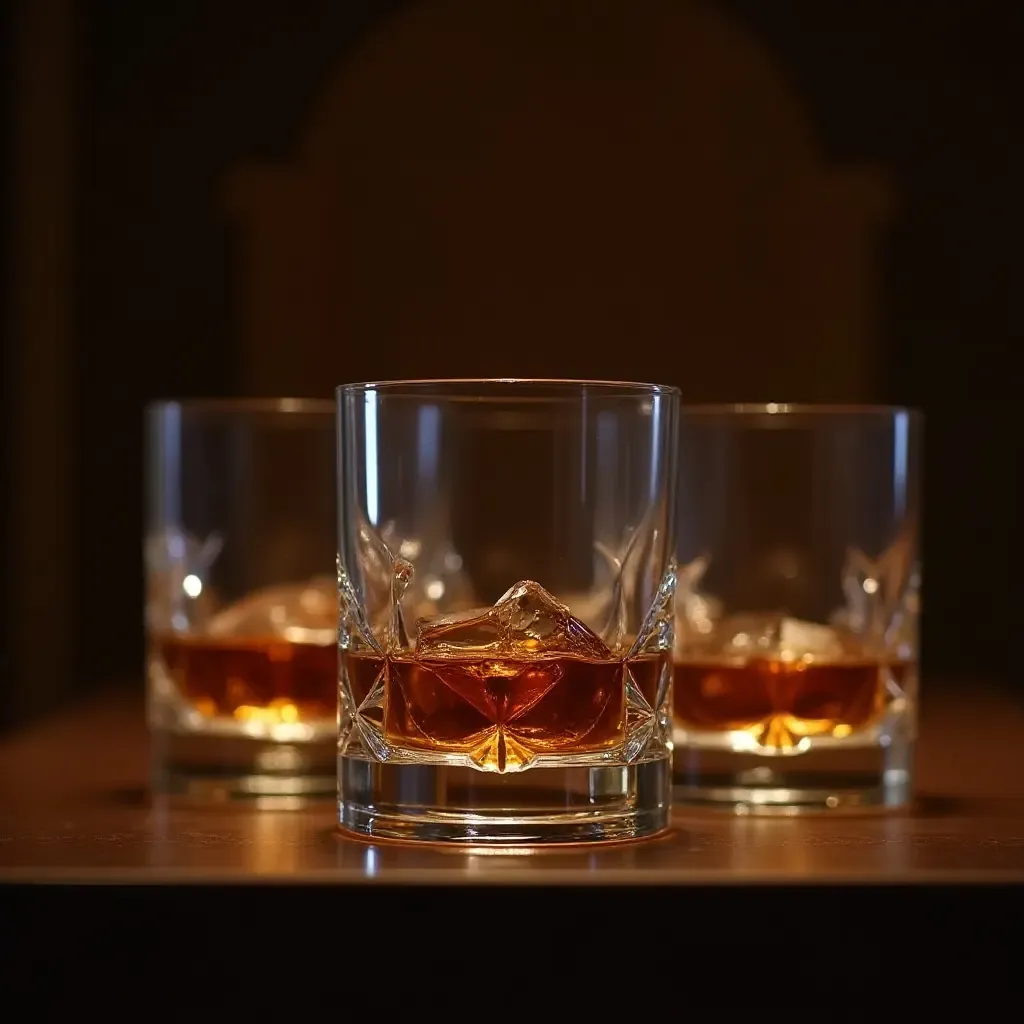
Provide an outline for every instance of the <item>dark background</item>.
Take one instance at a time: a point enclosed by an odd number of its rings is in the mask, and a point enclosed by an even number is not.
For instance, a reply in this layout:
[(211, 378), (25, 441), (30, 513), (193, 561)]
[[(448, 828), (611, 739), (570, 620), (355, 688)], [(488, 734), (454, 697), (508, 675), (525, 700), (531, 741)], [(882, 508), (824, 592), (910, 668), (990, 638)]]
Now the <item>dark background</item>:
[[(153, 398), (244, 393), (239, 357), (238, 232), (211, 211), (211, 196), (227, 169), (244, 161), (290, 161), (309, 110), (330, 76), (400, 4), (364, 0), (107, 2), (42, 3), (28, 33), (18, 31), (27, 3), (0, 9), (5, 135), (12, 144), (3, 167), (5, 237), (49, 231), (51, 249), (14, 244), (2, 295), (9, 317), (4, 378), (6, 647), (0, 721), (9, 725), (110, 679), (141, 678), (142, 407)], [(1011, 358), (1024, 328), (1019, 290), (1022, 160), (1020, 103), (1024, 22), (1021, 5), (940, 1), (724, 0), (718, 6), (731, 12), (782, 64), (810, 117), (821, 154), (834, 161), (880, 165), (898, 182), (900, 200), (881, 247), (881, 315), (871, 399), (920, 407), (926, 416), (924, 679), (996, 679), (1020, 687), (1019, 661), (1014, 653), (1021, 623), (1016, 363)], [(38, 69), (64, 44), (70, 54), (71, 150), (19, 164), (19, 146), (57, 107), (22, 103), (25, 59)], [(64, 309), (67, 322), (51, 355), (33, 347), (33, 317), (16, 314), (24, 287), (18, 264), (66, 252), (65, 288), (38, 300), (39, 310)], [(678, 382), (691, 402), (711, 397), (688, 384), (686, 344), (657, 352), (659, 373), (638, 372), (629, 352), (620, 352), (619, 377)], [(430, 352), (431, 376), (460, 376), (474, 356), (455, 345)], [(62, 171), (72, 228), (63, 234), (50, 223), (45, 190)], [(412, 374), (363, 352), (352, 364), (383, 378)], [(522, 375), (566, 372), (537, 356), (523, 361)], [(808, 396), (747, 393), (736, 400), (798, 400)], [(602, 376), (576, 357), (574, 376)]]

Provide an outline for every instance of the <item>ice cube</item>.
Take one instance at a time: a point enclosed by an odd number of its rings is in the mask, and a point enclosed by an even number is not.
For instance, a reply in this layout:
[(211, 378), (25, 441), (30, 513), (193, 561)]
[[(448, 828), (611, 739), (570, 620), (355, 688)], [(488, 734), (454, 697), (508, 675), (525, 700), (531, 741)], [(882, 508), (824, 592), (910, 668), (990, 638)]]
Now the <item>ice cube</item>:
[(220, 611), (210, 621), (208, 631), (211, 636), (278, 638), (289, 642), (328, 645), (337, 642), (338, 604), (336, 585), (329, 577), (318, 577), (303, 583), (278, 585), (257, 590)]
[(829, 626), (786, 617), (782, 620), (779, 628), (778, 639), (780, 653), (783, 660), (831, 660), (838, 659), (852, 652), (848, 637), (844, 632)]
[(610, 656), (609, 647), (587, 625), (570, 613), (569, 609), (541, 586), (533, 581), (519, 581), (490, 608), (476, 609), (455, 615), (424, 619), (419, 622), (417, 634), (417, 654), (427, 657), (445, 657), (475, 655), (514, 657), (528, 657), (557, 653), (590, 658), (606, 658)]
[(603, 589), (598, 589), (591, 591), (568, 592), (562, 595), (566, 605), (574, 609), (576, 617), (586, 625), (599, 636), (612, 617), (612, 611), (614, 603), (614, 595), (610, 592)]
[(730, 616), (720, 620), (707, 635), (690, 635), (682, 651), (687, 657), (696, 655), (767, 659), (783, 661), (833, 661), (858, 652), (857, 638), (842, 629), (792, 618), (784, 615), (767, 613)]
[(494, 614), (494, 608), (473, 609), (449, 615), (421, 617), (417, 623), (416, 649), (418, 654), (425, 656), (439, 655), (443, 656), (455, 652), (477, 652), (486, 653), (498, 650), (501, 640), (500, 627)]

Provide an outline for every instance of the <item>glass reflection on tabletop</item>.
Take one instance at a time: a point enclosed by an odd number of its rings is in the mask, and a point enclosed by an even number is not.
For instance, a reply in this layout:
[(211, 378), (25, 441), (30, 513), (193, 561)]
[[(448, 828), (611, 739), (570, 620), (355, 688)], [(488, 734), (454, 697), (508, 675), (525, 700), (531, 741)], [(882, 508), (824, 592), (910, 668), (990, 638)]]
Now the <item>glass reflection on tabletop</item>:
[(551, 874), (562, 876), (582, 871), (612, 875), (619, 873), (687, 865), (687, 857), (695, 847), (687, 833), (673, 830), (658, 838), (604, 844), (599, 847), (592, 844), (493, 846), (391, 841), (367, 841), (336, 833), (332, 836), (335, 849), (334, 862), (340, 870), (358, 872), (365, 877), (386, 880), (413, 880), (422, 876), (484, 876), (499, 881), (511, 876), (538, 878)]

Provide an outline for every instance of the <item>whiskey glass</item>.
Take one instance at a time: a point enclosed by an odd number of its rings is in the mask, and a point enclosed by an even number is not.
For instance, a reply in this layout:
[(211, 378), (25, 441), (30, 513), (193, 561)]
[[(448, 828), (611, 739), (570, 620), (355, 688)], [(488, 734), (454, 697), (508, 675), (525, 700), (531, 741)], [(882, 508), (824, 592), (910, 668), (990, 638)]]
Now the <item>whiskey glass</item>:
[(353, 384), (338, 388), (340, 657), (339, 820), (342, 828), (369, 836), (456, 842), (516, 844), (637, 838), (665, 829), (671, 809), (671, 662), (674, 586), (673, 544), (678, 392), (650, 384), (525, 380), (442, 380)]
[(786, 813), (856, 807), (898, 808), (911, 801), (918, 698), (919, 531), (922, 419), (913, 410), (885, 407), (823, 407), (771, 404), (682, 408), (680, 421), (677, 541), (678, 576), (674, 695), (674, 782), (676, 802)]
[(148, 719), (152, 737), (153, 787), (157, 792), (203, 799), (253, 798), (266, 805), (286, 806), (309, 797), (329, 799), (336, 789), (334, 752), (337, 724), (337, 595), (335, 582), (334, 407), (331, 401), (271, 400), (162, 401), (147, 408), (147, 527), (145, 540)]

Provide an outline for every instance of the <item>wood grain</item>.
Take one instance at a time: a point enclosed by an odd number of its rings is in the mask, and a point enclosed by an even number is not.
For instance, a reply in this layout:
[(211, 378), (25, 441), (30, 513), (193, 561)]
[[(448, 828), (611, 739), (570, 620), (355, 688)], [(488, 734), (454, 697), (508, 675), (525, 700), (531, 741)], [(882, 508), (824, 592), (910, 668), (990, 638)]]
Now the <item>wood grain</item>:
[(883, 884), (1021, 883), (1024, 879), (1024, 705), (996, 692), (965, 685), (934, 692), (924, 703), (919, 753), (920, 801), (912, 813), (893, 815), (831, 815), (785, 819), (745, 817), (677, 809), (671, 831), (661, 838), (633, 844), (502, 851), (362, 842), (337, 835), (331, 802), (299, 810), (259, 809), (249, 806), (176, 807), (149, 796), (146, 786), (148, 748), (140, 695), (117, 690), (0, 744), (0, 882), (381, 884), (573, 886)]

